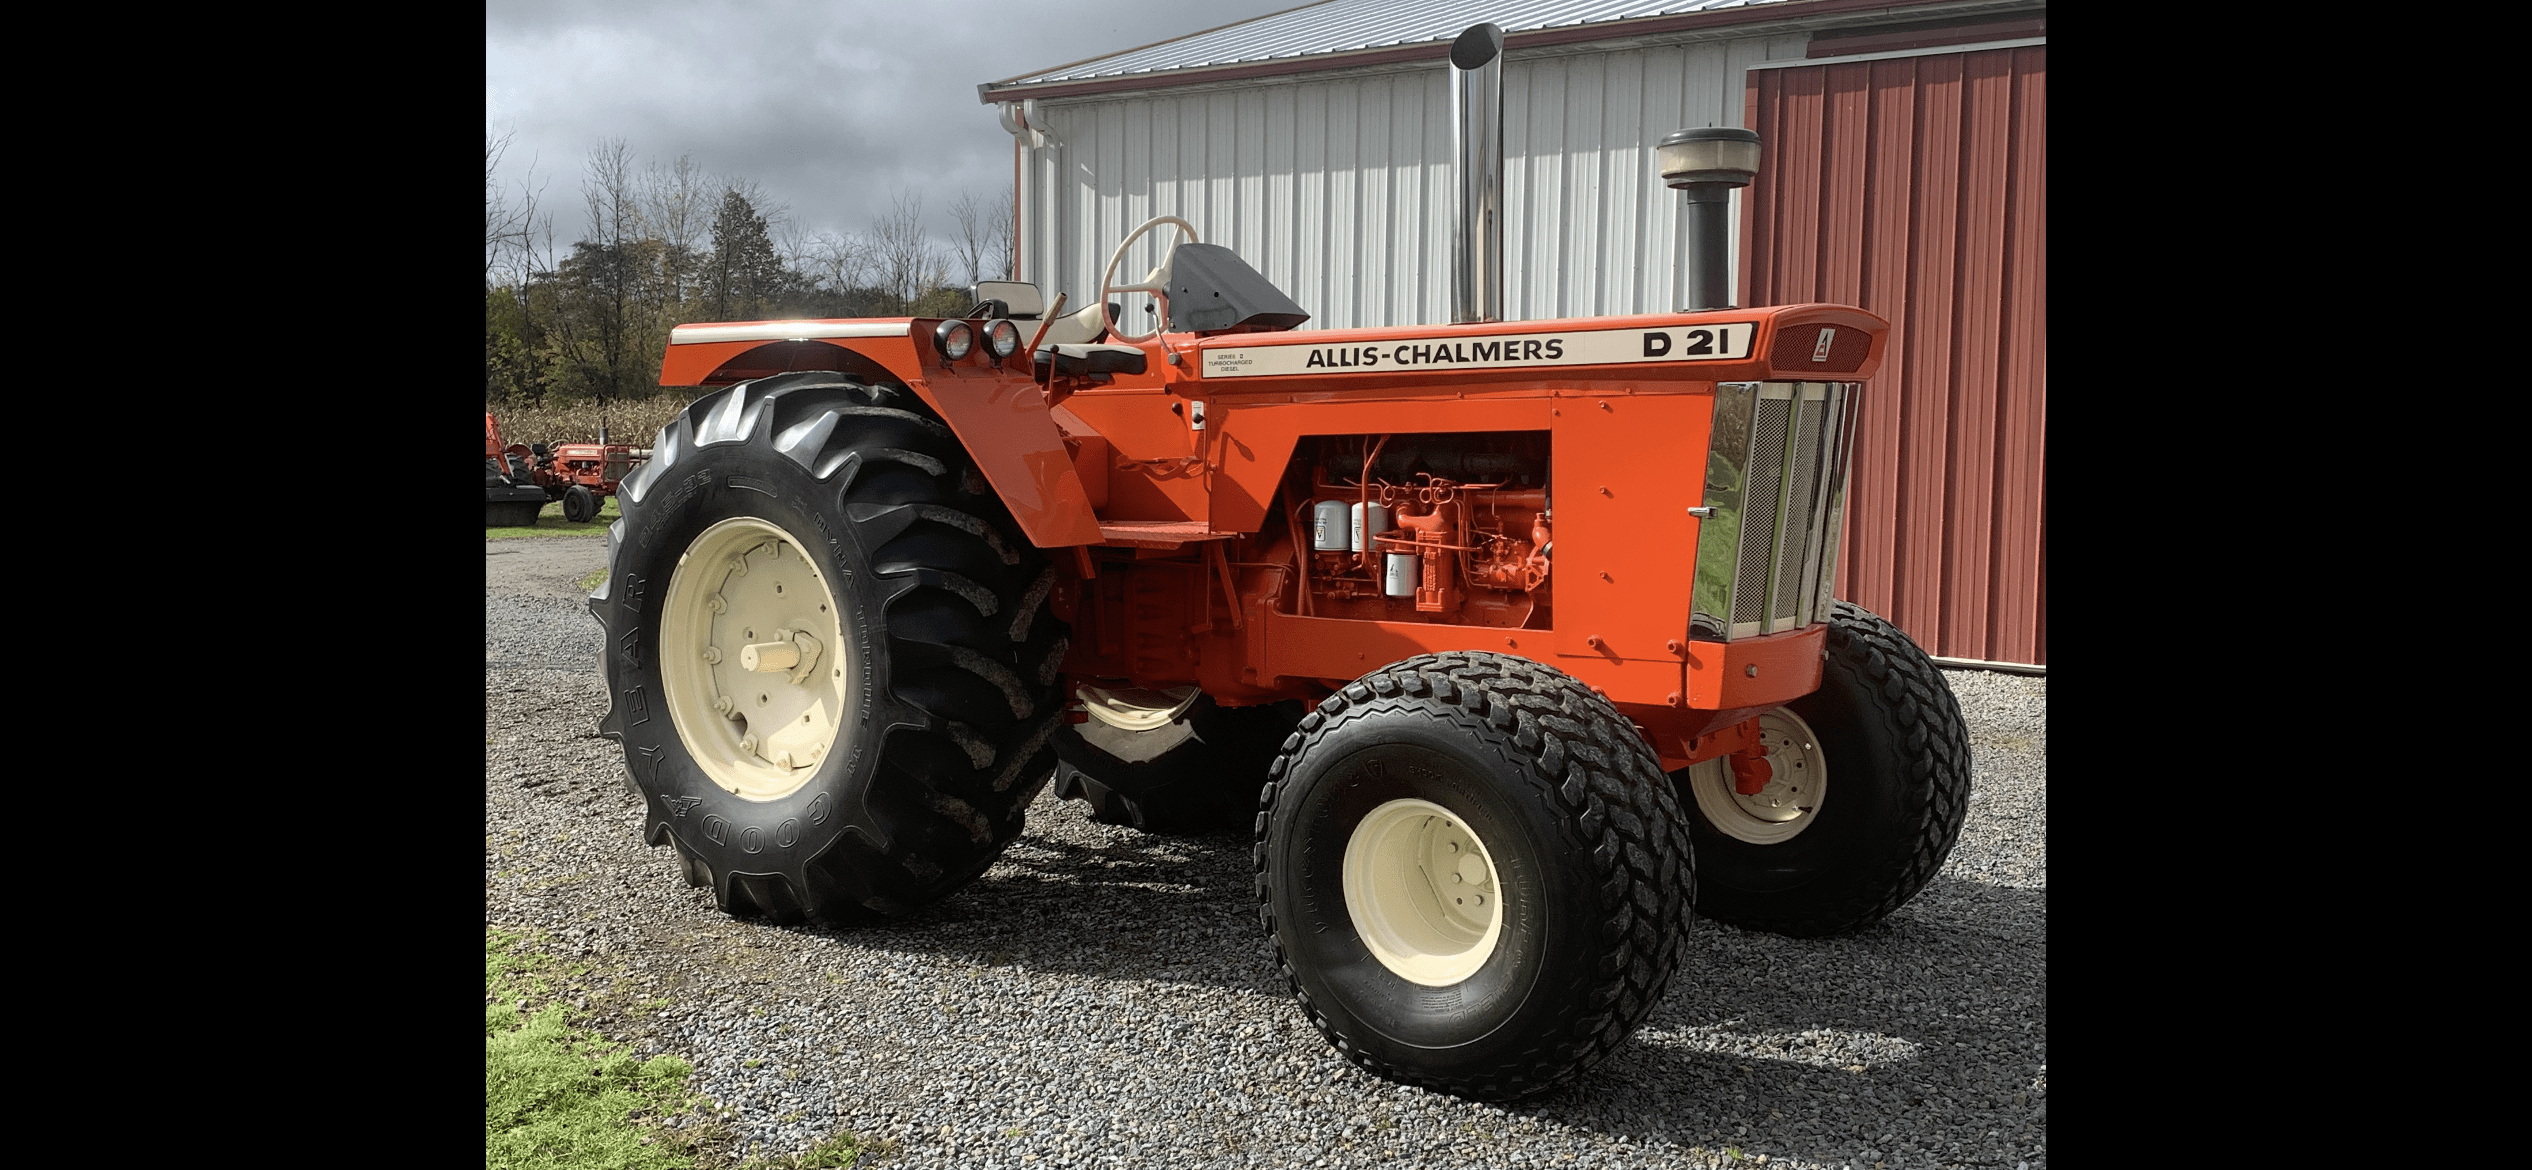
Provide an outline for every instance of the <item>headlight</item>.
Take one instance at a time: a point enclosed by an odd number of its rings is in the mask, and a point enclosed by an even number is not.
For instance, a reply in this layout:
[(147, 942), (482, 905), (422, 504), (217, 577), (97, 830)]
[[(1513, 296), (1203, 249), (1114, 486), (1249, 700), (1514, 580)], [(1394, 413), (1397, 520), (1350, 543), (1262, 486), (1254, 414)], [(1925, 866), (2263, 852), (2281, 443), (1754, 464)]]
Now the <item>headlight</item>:
[(984, 327), (987, 350), (997, 360), (1007, 358), (1017, 350), (1021, 342), (1018, 327), (1010, 320), (1002, 319), (993, 321)]
[(967, 356), (973, 350), (975, 335), (971, 327), (963, 320), (946, 320), (935, 331), (935, 344), (938, 351), (945, 360), (955, 362)]

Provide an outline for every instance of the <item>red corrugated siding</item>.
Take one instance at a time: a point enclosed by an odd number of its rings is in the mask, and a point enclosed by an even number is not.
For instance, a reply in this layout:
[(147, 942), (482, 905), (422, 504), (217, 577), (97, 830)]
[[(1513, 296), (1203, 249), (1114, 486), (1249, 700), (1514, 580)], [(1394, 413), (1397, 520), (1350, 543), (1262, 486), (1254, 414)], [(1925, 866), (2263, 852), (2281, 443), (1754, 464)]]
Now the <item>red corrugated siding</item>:
[(1745, 204), (1741, 304), (1854, 303), (1892, 320), (1895, 334), (1880, 373), (1867, 387), (1857, 441), (1838, 594), (1884, 614), (1939, 656), (2045, 664), (2045, 46), (1854, 63), (1750, 71), (1746, 121), (1765, 141), (1762, 172)]

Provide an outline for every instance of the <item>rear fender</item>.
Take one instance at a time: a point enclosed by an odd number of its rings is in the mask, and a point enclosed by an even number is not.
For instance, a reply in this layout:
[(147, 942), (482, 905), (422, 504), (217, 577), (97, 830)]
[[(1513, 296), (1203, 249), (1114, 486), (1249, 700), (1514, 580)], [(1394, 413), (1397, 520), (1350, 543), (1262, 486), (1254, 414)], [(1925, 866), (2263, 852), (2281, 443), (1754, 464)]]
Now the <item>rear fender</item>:
[(1094, 544), (1102, 540), (1089, 496), (1050, 414), (1046, 398), (1017, 356), (1008, 364), (990, 364), (978, 353), (959, 363), (944, 363), (927, 343), (916, 345), (915, 334), (928, 336), (937, 321), (909, 319), (678, 325), (662, 365), (661, 386), (720, 386), (786, 372), (833, 370), (877, 384), (901, 384), (912, 390), (948, 424), (992, 489), (1003, 500), (1029, 540), (1041, 549)]

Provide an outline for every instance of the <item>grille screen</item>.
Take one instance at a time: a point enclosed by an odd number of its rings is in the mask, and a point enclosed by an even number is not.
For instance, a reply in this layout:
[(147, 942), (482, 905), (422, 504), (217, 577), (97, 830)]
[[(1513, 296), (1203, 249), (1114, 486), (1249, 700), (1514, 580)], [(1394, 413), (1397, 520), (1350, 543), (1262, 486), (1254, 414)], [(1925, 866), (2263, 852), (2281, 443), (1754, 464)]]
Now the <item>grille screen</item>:
[(1786, 630), (1823, 619), (1833, 578), (1854, 386), (1838, 383), (1728, 383), (1718, 386), (1704, 504), (1714, 511), (1701, 525), (1692, 628), (1710, 638), (1720, 628), (1724, 640)]
[(1758, 402), (1745, 484), (1732, 617), (1734, 623), (1757, 622), (1764, 616), (1762, 602), (1767, 594), (1768, 549), (1773, 542), (1777, 507), (1783, 480), (1782, 462), (1790, 402), (1780, 399)]
[(1788, 514), (1777, 556), (1777, 573), (1770, 613), (1778, 619), (1789, 621), (1795, 618), (1799, 609), (1804, 564), (1810, 545), (1811, 504), (1818, 494), (1820, 465), (1818, 449), (1825, 412), (1821, 403), (1806, 403), (1794, 438), (1792, 486), (1785, 508)]

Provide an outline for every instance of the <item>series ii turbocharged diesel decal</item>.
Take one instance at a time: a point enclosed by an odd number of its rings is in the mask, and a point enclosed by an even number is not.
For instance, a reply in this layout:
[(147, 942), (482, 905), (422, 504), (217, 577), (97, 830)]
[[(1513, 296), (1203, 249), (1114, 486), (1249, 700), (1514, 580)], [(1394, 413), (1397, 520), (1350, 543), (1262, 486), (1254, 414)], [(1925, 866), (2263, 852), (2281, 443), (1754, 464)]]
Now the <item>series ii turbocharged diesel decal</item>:
[(1757, 324), (1737, 322), (1684, 328), (1591, 330), (1396, 340), (1360, 344), (1286, 343), (1205, 349), (1202, 369), (1204, 377), (1291, 376), (1446, 368), (1475, 369), (1733, 360), (1749, 358)]

